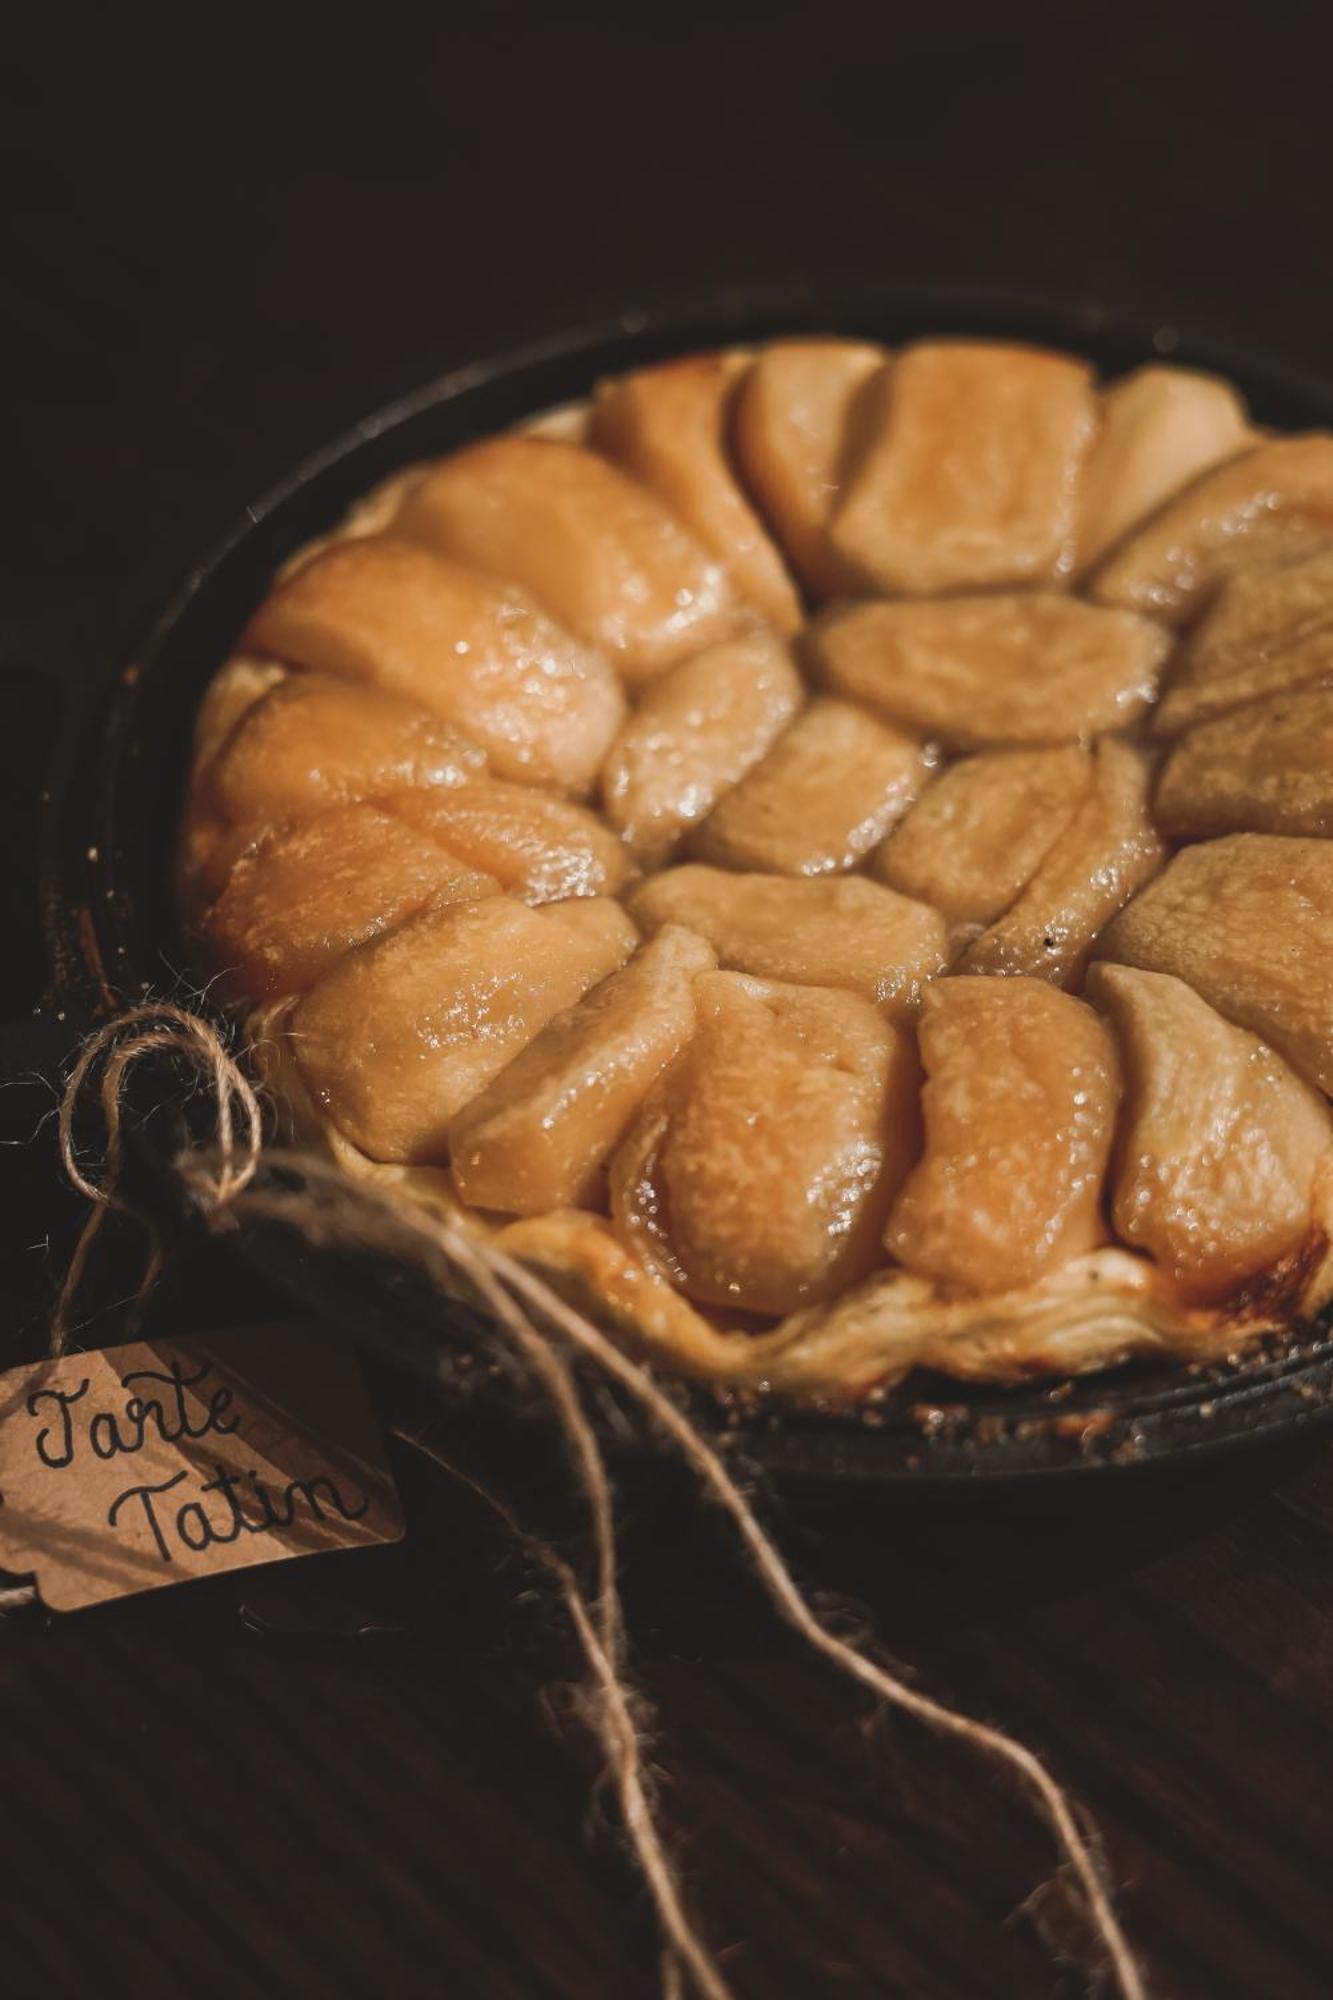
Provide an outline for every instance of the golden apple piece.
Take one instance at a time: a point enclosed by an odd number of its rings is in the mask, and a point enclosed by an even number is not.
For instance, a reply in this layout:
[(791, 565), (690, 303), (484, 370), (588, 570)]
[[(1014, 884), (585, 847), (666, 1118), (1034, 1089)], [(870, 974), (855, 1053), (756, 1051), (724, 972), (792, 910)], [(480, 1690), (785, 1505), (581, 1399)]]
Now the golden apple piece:
[(280, 663), (236, 654), (214, 675), (203, 695), (195, 720), (193, 769), (197, 777), (207, 769), (245, 715), (271, 690), (288, 678), (288, 669)]
[(247, 642), (283, 660), (407, 696), (481, 745), (499, 776), (585, 792), (624, 716), (624, 697), (608, 659), (561, 631), (516, 588), (470, 570), (409, 541), (375, 536), (335, 544), (277, 586), (250, 622)]
[(872, 859), (872, 873), (889, 887), (938, 908), (952, 925), (990, 925), (1010, 908), (1061, 838), (1092, 786), (1093, 761), (1085, 747), (1073, 746), (983, 752), (950, 766), (930, 787)]
[(638, 856), (649, 865), (666, 859), (690, 827), (705, 817), (720, 796), (762, 757), (801, 705), (804, 687), (786, 645), (762, 630), (719, 644), (668, 670), (645, 688), (635, 711), (612, 747), (602, 774), (603, 811)]
[(616, 893), (630, 876), (630, 859), (621, 840), (590, 811), (568, 800), (529, 787), (482, 779), (460, 788), (401, 791), (382, 800), (385, 809), (423, 835), (444, 845), (464, 864), (494, 876), (503, 889), (532, 904)]
[(270, 822), (251, 822), (239, 827), (206, 810), (197, 796), (189, 800), (181, 829), (176, 872), (176, 888), (180, 913), (187, 932), (198, 933), (211, 906), (225, 888), (236, 865), (274, 830)]
[(536, 909), (503, 894), (458, 906), (419, 914), (386, 936), (350, 952), (298, 1002), (290, 1026), (291, 1043), (310, 1096), (349, 1140), (376, 1161), (444, 1163), (450, 1122), (551, 1020), (626, 961), (638, 942), (634, 927), (618, 905), (600, 898)]
[(748, 364), (744, 354), (696, 355), (611, 379), (598, 387), (592, 411), (589, 442), (653, 490), (724, 567), (734, 587), (778, 632), (792, 634), (804, 620), (799, 598), (779, 552), (736, 481), (727, 448), (737, 385)]
[(708, 938), (724, 967), (760, 977), (809, 986), (844, 988), (879, 1004), (892, 1020), (909, 1019), (915, 1011), (923, 985), (945, 967), (945, 923), (936, 911), (860, 878), (825, 880), (733, 873), (698, 864), (665, 870), (632, 893), (628, 904), (635, 921), (649, 934), (672, 922)]
[(394, 927), (422, 908), (440, 908), (496, 892), (495, 879), (464, 865), (442, 848), (367, 802), (334, 808), (286, 832), (273, 833), (235, 863), (225, 888), (206, 918), (203, 941), (211, 962), (221, 970), (225, 996), (257, 1000), (305, 990), (348, 950)]
[(1270, 439), (1200, 476), (1114, 548), (1090, 580), (1091, 595), (1099, 602), (1147, 613), (1176, 625), (1188, 620), (1227, 574), (1258, 562), (1307, 554), (1333, 540), (1333, 435), (1314, 433)]
[(695, 1026), (694, 979), (717, 965), (710, 945), (688, 932), (669, 926), (568, 1011), (555, 1017), (452, 1122), (449, 1138), (453, 1177), (461, 1198), (472, 1207), (529, 1215), (596, 1200), (605, 1161), (624, 1136), (653, 1083), (688, 1041)]
[(829, 874), (849, 870), (880, 841), (917, 795), (928, 771), (920, 740), (880, 721), (852, 703), (820, 696), (793, 722), (762, 761), (721, 800), (696, 837), (693, 847), (701, 859), (731, 868), (794, 875)]
[(1015, 903), (967, 950), (961, 965), (967, 973), (1028, 975), (1065, 986), (1078, 984), (1100, 931), (1162, 865), (1166, 851), (1147, 810), (1148, 772), (1141, 754), (1128, 744), (1107, 738), (1095, 750), (1091, 784), (1070, 821)]
[(224, 817), (233, 823), (279, 822), (404, 787), (462, 785), (486, 769), (485, 752), (408, 699), (320, 674), (293, 674), (248, 709), (214, 760), (205, 789)]
[(834, 554), (828, 529), (859, 435), (862, 391), (887, 362), (884, 349), (869, 344), (833, 339), (795, 339), (770, 343), (759, 352), (737, 391), (732, 440), (742, 477), (800, 579), (815, 597), (828, 597), (847, 584), (846, 567)]
[(610, 652), (625, 680), (636, 683), (754, 622), (754, 614), (733, 594), (724, 565), (705, 549), (655, 494), (592, 451), (555, 440), (510, 436), (480, 442), (436, 464), (410, 495), (394, 529), (448, 555), (517, 582), (579, 639)]
[(1152, 722), (1155, 735), (1170, 737), (1195, 724), (1252, 701), (1314, 683), (1333, 684), (1333, 551), (1333, 546), (1292, 562), (1262, 562), (1224, 578), (1202, 619), (1181, 649)]
[(1116, 1232), (1129, 1246), (1145, 1251), (1192, 1297), (1217, 1299), (1302, 1249), (1311, 1229), (1315, 1178), (1333, 1143), (1329, 1106), (1260, 1038), (1229, 1023), (1182, 981), (1170, 975), (1104, 963), (1092, 968), (1088, 996), (1108, 1015), (1116, 1033), (1124, 1066), (1126, 1098), (1114, 1169), (1112, 1212)]
[(932, 594), (979, 587), (1054, 582), (1071, 567), (1078, 476), (1096, 429), (1093, 371), (1081, 360), (1032, 348), (984, 342), (924, 342), (900, 353), (888, 371), (860, 458), (832, 524), (834, 548), (868, 587), (895, 593)]
[(1154, 807), (1157, 824), (1172, 838), (1191, 839), (1241, 831), (1333, 836), (1333, 687), (1298, 689), (1239, 709), (1193, 728), (1177, 740), (1159, 780)]
[(1029, 746), (1070, 742), (1126, 726), (1147, 709), (1171, 641), (1158, 625), (1132, 613), (1109, 611), (1054, 592), (976, 594), (958, 599), (866, 603), (830, 613), (812, 630), (809, 645), (815, 672), (832, 691), (867, 705), (897, 725), (963, 750), (999, 745)]
[(1321, 839), (1242, 832), (1183, 849), (1109, 927), (1099, 943), (1098, 957), (1180, 977), (1226, 1018), (1262, 1037), (1326, 1094), (1333, 1093), (1333, 844)]
[(1244, 403), (1231, 383), (1219, 377), (1177, 367), (1150, 365), (1114, 382), (1100, 394), (1100, 431), (1083, 471), (1079, 506), (1078, 563), (1081, 572), (1090, 568), (1125, 534), (1199, 475), (1235, 456), (1255, 442)]
[(922, 1094), (926, 1149), (892, 1210), (885, 1240), (892, 1255), (909, 1269), (948, 1285), (985, 1293), (1020, 1288), (1103, 1241), (1100, 1194), (1112, 1142), (1119, 1086), (1114, 1042), (1092, 1007), (1037, 980), (952, 977), (929, 988), (922, 1007), (918, 1041), (927, 1079)]
[(694, 1038), (652, 1096), (610, 1169), (613, 1224), (624, 1242), (699, 1304), (779, 1316), (833, 1296), (866, 1273), (881, 1256), (878, 1240), (891, 1200), (918, 1149), (918, 1071), (911, 1038), (857, 996), (712, 972), (695, 980), (698, 1023)]

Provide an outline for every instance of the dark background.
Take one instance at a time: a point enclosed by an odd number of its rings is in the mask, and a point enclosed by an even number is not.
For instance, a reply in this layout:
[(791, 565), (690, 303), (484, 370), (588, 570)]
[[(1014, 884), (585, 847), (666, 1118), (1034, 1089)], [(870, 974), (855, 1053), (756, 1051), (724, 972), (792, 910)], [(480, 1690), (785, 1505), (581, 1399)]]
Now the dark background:
[[(194, 559), (293, 460), (387, 398), (494, 346), (609, 309), (819, 269), (1042, 292), (1265, 344), (1313, 368), (1333, 366), (1328, 10), (1316, 7), (935, 6), (864, 21), (832, 7), (777, 19), (436, 12), (429, 28), (383, 7), (350, 18), (180, 10), (152, 32), (119, 9), (93, 28), (61, 13), (5, 54), (4, 357), (10, 419), (0, 598), (8, 951), (0, 951), (4, 1013), (26, 1017), (44, 984), (29, 855), (56, 703), (47, 669), (77, 667), (90, 704)], [(654, 1990), (653, 1932), (561, 1687), (574, 1665), (561, 1625), (474, 1503), (399, 1452), (412, 1533), (405, 1549), (275, 1571), (64, 1620), (18, 1613), (0, 1629), (0, 1902), (11, 1993), (248, 1994), (634, 1996)], [(789, 1494), (771, 1504), (805, 1579), (867, 1607), (882, 1639), (934, 1689), (1022, 1733), (1097, 1814), (1130, 1927), (1160, 1995), (1322, 1997), (1333, 1979), (1328, 1879), (1333, 1812), (1333, 1463), (1308, 1444), (1234, 1470), (1033, 1503), (1016, 1514)], [(773, 1626), (712, 1520), (670, 1487), (629, 1477), (627, 1571), (639, 1675), (661, 1711), (662, 1802), (703, 1921), (741, 1995), (1074, 1996), (1087, 1985), (1020, 1905), (1050, 1867), (1049, 1840), (1003, 1782), (858, 1705)], [(50, 1146), (50, 1086), (14, 1066), (0, 1095), (3, 1275), (16, 1352), (34, 1334), (73, 1225)], [(215, 1268), (178, 1275), (163, 1312), (259, 1312), (259, 1288)], [(39, 1010), (40, 1046), (58, 1060), (64, 1028)], [(116, 1337), (109, 1313), (84, 1338)]]

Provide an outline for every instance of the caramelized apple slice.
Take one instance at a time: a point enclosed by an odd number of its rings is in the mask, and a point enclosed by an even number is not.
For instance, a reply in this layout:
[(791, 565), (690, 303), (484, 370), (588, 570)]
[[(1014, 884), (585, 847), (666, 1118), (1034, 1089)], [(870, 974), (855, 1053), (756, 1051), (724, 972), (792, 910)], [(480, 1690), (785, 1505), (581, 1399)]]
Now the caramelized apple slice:
[(777, 1316), (835, 1295), (878, 1261), (878, 1238), (890, 1202), (918, 1147), (917, 1066), (909, 1038), (856, 996), (714, 973), (695, 981), (699, 1021), (694, 1040), (651, 1099), (612, 1166), (612, 1213), (621, 1239), (699, 1303)]
[(702, 858), (726, 867), (798, 875), (828, 874), (848, 870), (876, 845), (914, 799), (925, 778), (926, 763), (921, 742), (844, 701), (822, 696), (816, 699), (779, 739), (767, 756), (720, 802), (698, 835), (694, 847)]
[(1147, 366), (1111, 384), (1100, 396), (1100, 431), (1084, 470), (1080, 494), (1078, 556), (1080, 571), (1092, 567), (1123, 535), (1200, 474), (1233, 457), (1255, 441), (1244, 405), (1233, 386), (1222, 378), (1176, 367)]
[(1161, 865), (1165, 851), (1147, 810), (1148, 771), (1140, 754), (1128, 745), (1110, 738), (1097, 745), (1091, 786), (1069, 823), (1010, 910), (971, 946), (961, 964), (969, 973), (1024, 974), (1067, 986), (1078, 983), (1099, 932)]
[(474, 900), (498, 889), (496, 880), (462, 864), (442, 848), (368, 803), (336, 807), (289, 831), (271, 834), (235, 864), (226, 887), (208, 915), (204, 936), (210, 960), (223, 971), (223, 989), (228, 998), (261, 999), (304, 990), (347, 950), (395, 926), (418, 910)]
[(1186, 839), (1242, 831), (1333, 836), (1333, 687), (1299, 690), (1233, 711), (1189, 731), (1178, 740), (1161, 776), (1154, 803), (1157, 823), (1169, 836)]
[(567, 1012), (557, 1016), (451, 1124), (449, 1139), (454, 1181), (464, 1202), (477, 1207), (529, 1215), (590, 1202), (599, 1192), (602, 1166), (624, 1135), (653, 1083), (689, 1039), (695, 1026), (694, 978), (716, 966), (715, 954), (703, 939), (669, 926)]
[(1191, 725), (1264, 696), (1280, 694), (1298, 686), (1333, 682), (1333, 551), (1332, 547), (1301, 560), (1260, 564), (1227, 577), (1178, 658), (1152, 723), (1155, 734), (1168, 737)]
[(448, 849), (465, 865), (493, 875), (505, 890), (535, 904), (617, 892), (630, 874), (630, 861), (622, 843), (593, 813), (567, 800), (527, 787), (483, 779), (460, 788), (396, 792), (382, 801), (385, 810)]
[(926, 1150), (893, 1209), (885, 1239), (891, 1253), (909, 1269), (950, 1285), (983, 1292), (1021, 1288), (1101, 1242), (1100, 1195), (1113, 1135), (1118, 1086), (1114, 1044), (1093, 1008), (1036, 980), (954, 977), (931, 986), (923, 1003), (918, 1039), (927, 1080), (922, 1094)]
[(1069, 826), (1076, 810), (1090, 790), (1093, 766), (1089, 751), (1075, 745), (1057, 748), (988, 751), (954, 764), (934, 783), (873, 858), (872, 873), (893, 889), (937, 907), (952, 924), (989, 924), (1008, 910)]
[(1089, 977), (1088, 995), (1111, 1017), (1124, 1062), (1126, 1102), (1113, 1182), (1113, 1221), (1121, 1240), (1150, 1254), (1192, 1297), (1223, 1296), (1300, 1248), (1310, 1229), (1315, 1175), (1333, 1142), (1329, 1107), (1258, 1037), (1229, 1023), (1177, 977), (1100, 963)]
[(1056, 593), (1028, 592), (972, 596), (953, 600), (866, 603), (830, 614), (810, 634), (814, 667), (832, 690), (868, 705), (898, 724), (963, 750), (999, 744), (1038, 745), (1073, 741), (1124, 726), (1147, 709), (1170, 641), (1156, 624), (1130, 613), (1111, 612)]
[(709, 939), (724, 966), (760, 977), (819, 987), (841, 987), (879, 1003), (891, 1019), (911, 1018), (923, 987), (945, 964), (945, 925), (937, 912), (863, 879), (803, 880), (755, 874), (735, 874), (709, 867), (691, 865), (670, 869), (643, 884), (630, 898), (631, 914), (649, 934), (667, 923), (679, 924)]
[(1097, 956), (1182, 978), (1224, 1016), (1261, 1036), (1326, 1093), (1333, 1093), (1333, 844), (1320, 839), (1244, 833), (1184, 848), (1111, 925), (1100, 942)]
[(259, 844), (273, 828), (261, 822), (236, 828), (203, 808), (197, 796), (190, 801), (182, 824), (177, 860), (176, 885), (178, 904), (184, 928), (191, 934), (198, 932), (211, 906), (226, 885), (236, 864)]
[(761, 758), (799, 708), (803, 695), (802, 683), (787, 648), (767, 632), (758, 632), (717, 645), (673, 668), (650, 683), (609, 753), (601, 781), (605, 814), (641, 859), (652, 864), (667, 858), (688, 828), (706, 816), (718, 798)]
[(345, 1136), (375, 1160), (404, 1162), (444, 1161), (449, 1123), (554, 1017), (627, 960), (638, 939), (633, 926), (616, 904), (599, 898), (536, 909), (503, 894), (457, 907), (419, 914), (388, 935), (349, 953), (302, 998), (291, 1019), (291, 1044), (310, 1095)]
[(206, 770), (244, 716), (267, 694), (288, 677), (288, 670), (280, 663), (237, 654), (216, 673), (205, 691), (196, 716), (194, 734), (194, 770), (197, 775)]
[(592, 451), (559, 441), (511, 436), (479, 443), (437, 464), (409, 497), (394, 530), (520, 584), (581, 640), (609, 650), (626, 680), (637, 683), (754, 621), (730, 590), (723, 565), (709, 555), (655, 495)]
[(781, 557), (738, 485), (726, 453), (735, 390), (748, 362), (741, 354), (697, 355), (615, 378), (598, 386), (592, 414), (589, 441), (652, 489), (723, 565), (736, 590), (779, 632), (792, 633), (802, 622), (802, 608)]
[(887, 359), (883, 348), (837, 339), (792, 340), (769, 343), (757, 356), (737, 391), (734, 419), (734, 447), (743, 479), (803, 583), (817, 598), (833, 594), (845, 581), (844, 568), (834, 555), (827, 532), (848, 461), (859, 393)]
[(1275, 557), (1303, 555), (1333, 540), (1333, 436), (1313, 433), (1269, 440), (1199, 477), (1115, 548), (1091, 579), (1091, 593), (1098, 602), (1138, 610), (1177, 625), (1190, 617), (1223, 577), (1238, 568)]
[(834, 547), (871, 588), (914, 594), (1054, 581), (1071, 566), (1078, 473), (1096, 430), (1092, 370), (1068, 356), (1000, 344), (950, 341), (920, 344), (902, 353), (887, 372), (879, 409), (868, 417), (867, 443), (833, 524)]
[(479, 748), (410, 701), (326, 676), (297, 674), (286, 678), (246, 712), (214, 762), (207, 789), (218, 809), (231, 823), (273, 822), (302, 817), (336, 803), (346, 803), (402, 787), (462, 784), (485, 769), (485, 755)]
[(624, 715), (624, 700), (608, 660), (564, 634), (518, 592), (406, 541), (377, 536), (336, 544), (280, 584), (256, 613), (247, 632), (250, 642), (282, 659), (409, 697), (482, 745), (499, 776), (586, 792)]

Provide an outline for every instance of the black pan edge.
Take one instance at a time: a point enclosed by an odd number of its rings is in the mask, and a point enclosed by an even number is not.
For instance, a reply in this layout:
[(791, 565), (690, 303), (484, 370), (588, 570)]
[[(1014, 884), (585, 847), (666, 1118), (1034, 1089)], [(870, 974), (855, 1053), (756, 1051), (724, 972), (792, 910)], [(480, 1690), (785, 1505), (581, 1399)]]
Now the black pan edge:
[[(832, 331), (895, 343), (923, 334), (979, 334), (1049, 343), (1084, 354), (1109, 376), (1157, 358), (1224, 372), (1242, 387), (1259, 421), (1288, 429), (1333, 424), (1333, 383), (1224, 340), (1044, 298), (893, 284), (839, 274), (620, 310), (614, 317), (554, 332), (445, 374), (375, 413), (305, 460), (268, 492), (190, 573), (70, 759), (44, 838), (43, 899), (56, 978), (52, 1005), (85, 1017), (154, 993), (191, 993), (171, 899), (171, 861), (195, 705), (282, 557), (329, 526), (368, 486), (411, 459), (434, 455), (585, 393), (599, 376), (689, 349), (797, 332)], [(1036, 1478), (1198, 1463), (1228, 1449), (1303, 1435), (1333, 1408), (1333, 1341), (1321, 1326), (1270, 1353), (1218, 1369), (1135, 1367), (1051, 1389), (994, 1390), (918, 1381), (860, 1412), (740, 1411), (721, 1417), (751, 1459), (780, 1477), (961, 1487), (1030, 1484)], [(293, 1253), (263, 1262), (301, 1298), (319, 1304), (307, 1258)]]

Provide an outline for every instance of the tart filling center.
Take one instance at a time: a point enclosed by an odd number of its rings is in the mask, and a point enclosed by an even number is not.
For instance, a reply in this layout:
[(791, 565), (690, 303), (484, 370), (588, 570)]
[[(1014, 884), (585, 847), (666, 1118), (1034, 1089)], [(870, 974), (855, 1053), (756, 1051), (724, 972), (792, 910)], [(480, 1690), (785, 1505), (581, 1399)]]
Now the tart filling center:
[(996, 343), (929, 340), (895, 353), (829, 337), (667, 363), (598, 386), (588, 405), (403, 472), (281, 573), (204, 699), (179, 862), (182, 905), (200, 966), (240, 1013), (284, 1115), (345, 1165), (496, 1237), (669, 1367), (803, 1394), (862, 1395), (920, 1365), (997, 1381), (1104, 1366), (1140, 1351), (1207, 1357), (1315, 1315), (1333, 1290), (1333, 437), (1262, 435), (1226, 381), (1157, 365), (1106, 385), (1073, 356)]

